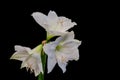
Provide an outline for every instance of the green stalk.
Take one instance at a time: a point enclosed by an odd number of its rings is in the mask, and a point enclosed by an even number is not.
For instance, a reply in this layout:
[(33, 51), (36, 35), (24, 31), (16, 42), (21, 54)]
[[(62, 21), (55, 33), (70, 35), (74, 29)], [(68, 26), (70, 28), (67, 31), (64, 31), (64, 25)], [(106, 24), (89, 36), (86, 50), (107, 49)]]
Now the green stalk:
[[(39, 76), (38, 76), (38, 80), (44, 80), (44, 74), (45, 74), (45, 66), (46, 66), (46, 54), (44, 52), (42, 48), (42, 51), (41, 51), (41, 60), (42, 60), (43, 74), (41, 73), (39, 74)], [(42, 47), (43, 48), (43, 47)]]
[(46, 36), (47, 43), (51, 38), (55, 37), (54, 36), (48, 33), (47, 32), (47, 38)]
[[(42, 65), (43, 69), (43, 73), (40, 73), (38, 77), (38, 80), (44, 80), (45, 70), (46, 62), (46, 58), (47, 56), (43, 50), (43, 47), (44, 43), (42, 46), (41, 55)], [(50, 41), (49, 40), (53, 37), (54, 37), (54, 36), (47, 33), (46, 43)]]
[(44, 80), (44, 76), (41, 72), (38, 77), (38, 80)]

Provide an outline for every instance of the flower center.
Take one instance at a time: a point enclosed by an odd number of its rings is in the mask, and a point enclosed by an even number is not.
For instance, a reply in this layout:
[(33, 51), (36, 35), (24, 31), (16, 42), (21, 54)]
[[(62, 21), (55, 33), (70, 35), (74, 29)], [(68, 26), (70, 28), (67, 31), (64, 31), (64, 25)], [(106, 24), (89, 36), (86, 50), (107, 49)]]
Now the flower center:
[(56, 48), (57, 52), (58, 51), (60, 50), (62, 46), (60, 45), (59, 44)]

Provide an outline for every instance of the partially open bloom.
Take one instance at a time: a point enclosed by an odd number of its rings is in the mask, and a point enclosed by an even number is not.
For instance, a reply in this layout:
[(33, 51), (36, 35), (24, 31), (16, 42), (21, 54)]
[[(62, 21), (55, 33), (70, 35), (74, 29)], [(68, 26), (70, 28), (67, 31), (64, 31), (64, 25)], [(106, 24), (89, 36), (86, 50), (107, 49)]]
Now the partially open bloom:
[(48, 73), (51, 72), (56, 64), (57, 62), (59, 66), (62, 70), (64, 74), (65, 70), (66, 71), (67, 62), (70, 60), (78, 60), (79, 58), (79, 52), (78, 48), (81, 43), (81, 41), (74, 39), (74, 32), (72, 31), (70, 32), (69, 32), (62, 36), (57, 38), (54, 42), (52, 42), (45, 44), (43, 48), (45, 52), (48, 56), (48, 60), (47, 60), (48, 62), (47, 63)]
[(56, 13), (54, 11), (50, 11), (48, 14), (48, 16), (47, 16), (40, 12), (34, 12), (32, 15), (36, 22), (40, 25), (46, 30), (49, 35), (55, 36), (59, 36), (65, 33), (66, 33), (67, 30), (71, 28), (75, 25), (78, 25), (74, 22), (71, 22), (71, 20), (67, 18), (62, 16), (58, 17)]
[(17, 45), (15, 47), (15, 51), (16, 51), (11, 57), (11, 59), (14, 59), (22, 61), (22, 63), (21, 68), (22, 68), (26, 67), (28, 71), (29, 68), (30, 70), (30, 71), (35, 73), (35, 76), (38, 76), (40, 73), (41, 71), (43, 73), (42, 63), (41, 60), (41, 56), (40, 58), (41, 54), (41, 45), (31, 50), (30, 48)]

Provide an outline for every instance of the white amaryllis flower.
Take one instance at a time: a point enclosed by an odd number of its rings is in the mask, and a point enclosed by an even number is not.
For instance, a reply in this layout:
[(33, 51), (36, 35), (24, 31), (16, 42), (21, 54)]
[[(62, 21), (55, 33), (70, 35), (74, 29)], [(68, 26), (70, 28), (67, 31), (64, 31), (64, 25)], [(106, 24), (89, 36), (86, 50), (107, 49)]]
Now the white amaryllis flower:
[(62, 16), (58, 17), (56, 13), (53, 11), (51, 11), (47, 14), (49, 15), (44, 15), (43, 13), (39, 12), (34, 12), (32, 15), (36, 22), (40, 25), (46, 30), (49, 35), (55, 36), (59, 36), (65, 33), (66, 33), (67, 30), (71, 28), (75, 25), (78, 25), (74, 22), (71, 22), (71, 20), (67, 18)]
[(74, 32), (72, 31), (70, 32), (69, 32), (62, 36), (57, 38), (54, 42), (51, 42), (44, 45), (43, 48), (45, 52), (48, 56), (48, 60), (47, 60), (48, 62), (47, 63), (48, 73), (52, 71), (56, 63), (58, 63), (59, 67), (62, 69), (63, 73), (66, 71), (67, 62), (70, 60), (78, 60), (79, 58), (79, 52), (78, 48), (81, 43), (81, 41), (74, 39)]
[(40, 45), (37, 47), (31, 50), (30, 48), (21, 46), (20, 45), (16, 45), (15, 47), (15, 51), (16, 51), (11, 57), (10, 59), (13, 59), (22, 61), (21, 68), (22, 68), (26, 67), (28, 71), (29, 68), (31, 72), (34, 72), (35, 76), (38, 76), (40, 73), (41, 71), (43, 73), (42, 63), (41, 60), (41, 56), (40, 58), (41, 54), (41, 45)]

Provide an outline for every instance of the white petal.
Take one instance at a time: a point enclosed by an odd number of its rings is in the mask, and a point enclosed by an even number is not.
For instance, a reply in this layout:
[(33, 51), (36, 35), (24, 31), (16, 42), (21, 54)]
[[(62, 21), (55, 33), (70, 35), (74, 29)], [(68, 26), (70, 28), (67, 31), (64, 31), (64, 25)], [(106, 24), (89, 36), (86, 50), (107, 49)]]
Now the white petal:
[(17, 45), (15, 45), (15, 48), (16, 52), (12, 55), (10, 59), (14, 59), (18, 60), (23, 61), (29, 56), (29, 52), (32, 50), (30, 48)]
[(58, 44), (55, 42), (51, 42), (46, 44), (43, 46), (43, 48), (45, 52), (48, 56), (52, 57), (56, 54), (53, 53), (55, 53), (55, 49)]
[[(60, 44), (64, 47), (62, 48), (66, 47), (64, 48), (72, 48), (76, 47), (76, 48), (80, 46), (81, 45), (81, 41), (80, 41), (76, 39), (74, 39), (74, 32), (72, 31), (70, 32), (69, 32), (65, 35), (61, 36), (62, 39)], [(56, 40), (57, 40), (57, 39), (56, 38)]]
[(74, 48), (70, 49), (67, 49), (61, 50), (56, 53), (57, 59), (58, 64), (61, 69), (62, 69), (63, 73), (66, 71), (67, 62), (70, 60), (78, 60), (79, 58), (79, 53), (77, 48), (73, 49)]
[(64, 57), (64, 61), (67, 62), (70, 60), (78, 60), (79, 58), (79, 51), (77, 47), (62, 47), (59, 51), (61, 55), (65, 56)]
[(71, 41), (69, 42), (60, 46), (62, 47), (56, 52), (58, 57), (59, 56), (61, 56), (57, 58), (62, 58), (60, 59), (64, 62), (68, 62), (70, 60), (78, 60), (79, 59), (79, 55), (78, 46), (80, 44), (73, 41)]
[(42, 63), (41, 58), (39, 53), (34, 53), (33, 56), (36, 60), (36, 64), (34, 68), (34, 65), (33, 67), (35, 74), (35, 76), (38, 76), (40, 73), (41, 71), (43, 73)]
[(54, 41), (57, 43), (59, 43), (57, 45), (61, 42), (64, 42), (66, 40), (67, 36), (68, 33), (64, 33), (61, 37), (59, 37)]
[(15, 52), (11, 57), (10, 59), (14, 59), (18, 60), (23, 61), (29, 56), (29, 53), (23, 52)]
[(27, 67), (28, 68), (29, 68), (34, 71), (36, 77), (37, 76), (40, 74), (41, 71), (43, 73), (42, 65), (40, 55), (38, 53), (34, 53), (30, 55), (29, 56), (25, 61), (24, 60), (21, 66), (21, 68)]
[(79, 50), (77, 48), (73, 48), (69, 50), (69, 52), (66, 51), (65, 54), (67, 55), (65, 55), (68, 61), (69, 60), (76, 60), (76, 62), (79, 58)]
[(71, 40), (64, 42), (65, 43), (61, 46), (68, 48), (72, 48), (76, 47), (77, 48), (80, 44), (81, 46), (81, 41), (77, 40), (72, 40), (70, 41)]
[(59, 21), (57, 22), (62, 26), (60, 26), (62, 30), (66, 31), (67, 30), (75, 26), (76, 25), (78, 25), (74, 22), (71, 22), (71, 20), (65, 17), (59, 17)]
[(60, 44), (63, 44), (69, 41), (74, 39), (74, 32), (72, 31), (70, 32), (68, 32), (63, 35), (62, 36), (57, 38), (55, 41), (58, 42), (56, 41), (63, 42)]
[(50, 11), (48, 14), (49, 19), (50, 19), (56, 22), (58, 18), (57, 14), (53, 11)]
[(54, 30), (55, 29), (57, 25), (57, 21), (58, 19), (57, 15), (54, 11), (50, 11), (48, 14), (48, 16), (47, 20), (49, 27), (48, 25), (48, 30)]
[(70, 59), (73, 60), (77, 60), (75, 61), (79, 60), (80, 55), (79, 54), (79, 50), (76, 48), (75, 48), (72, 55), (69, 56), (69, 61)]
[(52, 30), (48, 30), (49, 34), (56, 36), (58, 36), (63, 35), (67, 33), (67, 31), (65, 32), (58, 31)]
[(40, 12), (34, 12), (32, 15), (36, 22), (40, 25), (45, 29), (49, 28), (48, 27), (47, 18), (47, 16)]
[(57, 59), (59, 67), (62, 69), (63, 73), (66, 71), (67, 62), (64, 60), (66, 58), (64, 56), (60, 54), (61, 55), (57, 55)]
[(15, 46), (14, 45), (15, 51), (22, 52), (30, 52), (32, 50), (28, 47), (20, 46), (21, 45), (16, 45)]
[(56, 64), (57, 63), (56, 58), (55, 56), (51, 57), (48, 56), (47, 62), (47, 66), (48, 72), (49, 73), (52, 71)]
[(66, 71), (66, 69), (67, 63), (62, 63), (58, 61), (58, 64), (61, 69), (62, 69), (63, 73), (67, 72)]
[(57, 45), (55, 42), (51, 42), (46, 44), (43, 46), (43, 48), (45, 52), (48, 56), (47, 63), (48, 73), (52, 71), (56, 63), (55, 49)]

